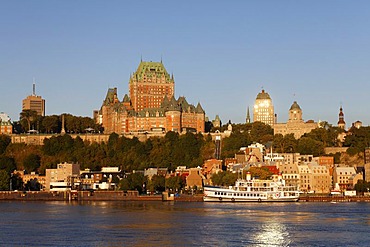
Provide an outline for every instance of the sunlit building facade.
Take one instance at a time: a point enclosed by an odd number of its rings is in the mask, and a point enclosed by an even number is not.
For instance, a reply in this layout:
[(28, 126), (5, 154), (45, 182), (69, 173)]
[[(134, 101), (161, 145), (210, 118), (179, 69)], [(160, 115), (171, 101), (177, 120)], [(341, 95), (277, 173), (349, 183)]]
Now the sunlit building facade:
[(269, 94), (263, 90), (257, 95), (257, 96), (255, 101), (253, 113), (253, 121), (255, 122), (259, 121), (269, 125), (273, 127), (275, 123), (274, 107), (272, 101), (272, 100)]
[(121, 102), (117, 95), (117, 88), (110, 88), (100, 110), (94, 113), (95, 122), (102, 124), (105, 133), (109, 134), (114, 132), (119, 134), (132, 133), (145, 133), (149, 132), (153, 133), (163, 133), (168, 131), (181, 132), (185, 131), (204, 132), (205, 126), (205, 112), (199, 102), (196, 106), (188, 103), (185, 97), (174, 98), (174, 78), (168, 74), (162, 62), (144, 62), (142, 61), (137, 70), (130, 78), (129, 85), (129, 96), (126, 94)]

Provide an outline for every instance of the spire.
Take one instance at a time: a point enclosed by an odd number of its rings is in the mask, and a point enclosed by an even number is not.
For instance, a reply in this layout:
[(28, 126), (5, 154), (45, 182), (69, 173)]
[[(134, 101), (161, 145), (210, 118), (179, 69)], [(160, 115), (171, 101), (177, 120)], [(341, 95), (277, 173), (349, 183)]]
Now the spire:
[(345, 126), (344, 115), (342, 106), (341, 105), (339, 114), (338, 127), (344, 129), (345, 129)]
[(248, 105), (247, 110), (246, 123), (250, 123), (250, 114), (249, 107)]
[(32, 95), (35, 96), (36, 94), (36, 89), (35, 78), (33, 78), (33, 88)]

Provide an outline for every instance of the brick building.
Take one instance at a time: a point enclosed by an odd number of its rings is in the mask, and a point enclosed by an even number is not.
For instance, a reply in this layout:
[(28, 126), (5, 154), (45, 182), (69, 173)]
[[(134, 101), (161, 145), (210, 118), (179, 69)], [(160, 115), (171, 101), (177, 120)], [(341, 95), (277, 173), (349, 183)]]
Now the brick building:
[(129, 86), (129, 96), (126, 94), (121, 102), (117, 95), (117, 88), (110, 88), (100, 110), (94, 112), (94, 117), (97, 123), (101, 123), (104, 128), (104, 132), (109, 134), (115, 132), (119, 134), (130, 133), (161, 132), (159, 133), (170, 131), (181, 132), (189, 130), (196, 132), (204, 132), (205, 124), (205, 113), (199, 102), (197, 106), (188, 103), (185, 97), (180, 97), (176, 100), (174, 96), (174, 78), (168, 74), (162, 62), (141, 62), (136, 72), (130, 77)]

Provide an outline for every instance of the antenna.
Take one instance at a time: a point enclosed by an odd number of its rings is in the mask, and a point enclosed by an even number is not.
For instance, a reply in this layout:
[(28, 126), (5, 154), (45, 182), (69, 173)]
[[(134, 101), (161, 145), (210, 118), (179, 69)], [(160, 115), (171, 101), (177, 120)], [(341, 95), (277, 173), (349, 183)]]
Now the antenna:
[(36, 96), (34, 95), (36, 95), (35, 90), (36, 85), (35, 84), (35, 78), (33, 78), (33, 91), (32, 95)]

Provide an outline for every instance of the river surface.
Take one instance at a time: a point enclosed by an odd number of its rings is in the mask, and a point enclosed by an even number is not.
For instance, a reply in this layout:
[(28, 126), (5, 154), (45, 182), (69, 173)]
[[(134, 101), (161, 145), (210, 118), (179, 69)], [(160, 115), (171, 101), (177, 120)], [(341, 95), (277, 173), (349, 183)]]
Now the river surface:
[(25, 202), (8, 201), (0, 203), (0, 246), (280, 246), (370, 246), (370, 203), (309, 203), (305, 202), (291, 203), (237, 203), (167, 202), (85, 202), (81, 203), (57, 202)]

